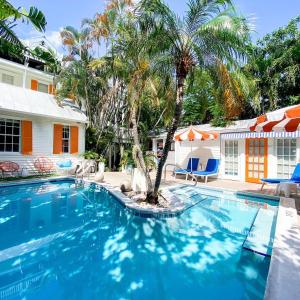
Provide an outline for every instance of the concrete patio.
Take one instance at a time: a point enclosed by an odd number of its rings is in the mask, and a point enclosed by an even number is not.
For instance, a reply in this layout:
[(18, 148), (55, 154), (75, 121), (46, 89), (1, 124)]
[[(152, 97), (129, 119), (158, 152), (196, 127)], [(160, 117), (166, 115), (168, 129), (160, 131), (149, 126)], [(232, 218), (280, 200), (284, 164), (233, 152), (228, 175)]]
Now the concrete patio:
[[(260, 184), (256, 184), (244, 182), (229, 180), (210, 178), (206, 184), (202, 180), (198, 180), (197, 186), (206, 186), (218, 188), (229, 189), (235, 191), (243, 191), (259, 193), (270, 195), (274, 195), (275, 191), (275, 186), (270, 185), (265, 187), (263, 191), (260, 190), (261, 186)], [(105, 172), (104, 177), (104, 182), (112, 185), (118, 188), (122, 182), (126, 180), (131, 180), (131, 175), (121, 172)], [(185, 180), (185, 176), (179, 176), (175, 179), (171, 172), (167, 172), (166, 179), (162, 178), (162, 182), (161, 186), (162, 188), (171, 186), (179, 184), (188, 184), (193, 185), (196, 183), (190, 179)], [(154, 179), (155, 177), (155, 173), (151, 173), (151, 178)]]

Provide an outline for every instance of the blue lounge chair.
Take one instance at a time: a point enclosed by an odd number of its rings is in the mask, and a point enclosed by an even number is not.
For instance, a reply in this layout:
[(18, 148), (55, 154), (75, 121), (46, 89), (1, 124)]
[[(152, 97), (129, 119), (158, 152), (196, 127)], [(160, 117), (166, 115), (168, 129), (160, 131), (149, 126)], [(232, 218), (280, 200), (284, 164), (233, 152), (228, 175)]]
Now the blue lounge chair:
[(204, 171), (193, 171), (191, 174), (191, 175), (196, 181), (197, 183), (197, 177), (199, 177), (203, 176), (205, 179), (205, 183), (207, 183), (208, 176), (209, 177), (218, 175), (219, 169), (219, 164), (220, 160), (218, 159), (208, 159), (206, 167)]
[(262, 191), (264, 186), (266, 183), (272, 184), (287, 183), (299, 183), (300, 185), (300, 163), (298, 163), (295, 168), (293, 173), (290, 179), (271, 178), (262, 178), (261, 180), (262, 184), (261, 189)]
[(180, 174), (181, 175), (186, 175), (186, 180), (189, 174), (194, 171), (197, 171), (200, 159), (198, 158), (189, 158), (188, 164), (186, 169), (176, 169), (175, 168), (174, 173), (176, 179), (176, 175)]

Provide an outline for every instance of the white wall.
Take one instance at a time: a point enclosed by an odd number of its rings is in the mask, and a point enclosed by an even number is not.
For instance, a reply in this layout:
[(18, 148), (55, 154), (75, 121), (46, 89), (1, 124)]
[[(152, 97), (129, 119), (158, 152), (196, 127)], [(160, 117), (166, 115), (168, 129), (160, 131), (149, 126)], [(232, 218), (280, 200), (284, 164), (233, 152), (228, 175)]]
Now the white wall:
[[(225, 157), (224, 159), (225, 153), (225, 140), (222, 141), (221, 156), (221, 163), (220, 174), (221, 178), (234, 180), (245, 181), (246, 156), (245, 151), (246, 151), (245, 146), (245, 139), (238, 140), (239, 148), (239, 156), (238, 165), (239, 167), (238, 172), (238, 176), (231, 176), (225, 175)], [(267, 177), (272, 178), (277, 178), (277, 158), (276, 139), (270, 138), (268, 140), (268, 164)], [(298, 137), (297, 142), (297, 161), (300, 162), (300, 140)]]
[[(225, 175), (225, 141), (222, 139), (221, 146), (221, 152), (220, 149), (220, 139), (216, 140), (210, 141), (186, 142), (175, 142), (175, 151), (169, 152), (166, 164), (175, 164), (181, 167), (186, 168), (189, 157), (199, 157), (204, 169), (208, 158), (221, 158), (220, 172), (219, 177), (225, 179), (235, 180), (244, 182), (246, 178), (245, 170), (246, 168), (246, 158), (245, 139), (238, 139), (238, 146), (239, 155), (238, 164), (238, 176), (233, 176)], [(276, 139), (270, 138), (268, 140), (268, 168), (267, 177), (277, 178), (277, 166)], [(297, 161), (300, 162), (300, 137), (297, 140)], [(156, 152), (156, 138), (153, 141), (153, 151)], [(173, 167), (169, 167), (168, 170), (173, 170)]]
[[(0, 152), (0, 161), (7, 161), (5, 160), (13, 161), (19, 164), (22, 168), (26, 168), (29, 172), (33, 172), (35, 169), (33, 163), (37, 157), (44, 156), (48, 157), (55, 163), (63, 159), (71, 159), (75, 163), (80, 159), (81, 159), (80, 155), (85, 151), (85, 124), (80, 124), (72, 122), (63, 122), (60, 120), (49, 119), (47, 118), (23, 116), (21, 117), (16, 114), (14, 116), (10, 115), (4, 114), (0, 112), (0, 118), (6, 118), (22, 120), (28, 120), (32, 121), (32, 138), (33, 142), (32, 146), (33, 148), (32, 155), (23, 155), (20, 153), (6, 153)], [(79, 135), (78, 142), (79, 154), (53, 154), (53, 124), (62, 124), (79, 127)]]
[(182, 142), (175, 142), (176, 156), (176, 164), (182, 167), (186, 168), (190, 157), (196, 157), (200, 158), (200, 162), (205, 169), (208, 158), (220, 158), (220, 140), (218, 139), (216, 140), (198, 141), (188, 142), (190, 141)]
[(24, 65), (13, 62), (3, 59), (0, 58), (0, 83), (2, 80), (2, 74), (6, 74), (10, 75), (14, 77), (14, 85), (17, 86), (22, 87), (23, 85), (23, 79), (25, 75), (26, 77), (25, 84), (25, 88), (31, 89), (31, 81), (32, 79), (36, 80), (41, 83), (46, 84), (46, 85), (53, 84), (53, 75), (47, 73), (42, 71), (31, 68), (26, 68)]

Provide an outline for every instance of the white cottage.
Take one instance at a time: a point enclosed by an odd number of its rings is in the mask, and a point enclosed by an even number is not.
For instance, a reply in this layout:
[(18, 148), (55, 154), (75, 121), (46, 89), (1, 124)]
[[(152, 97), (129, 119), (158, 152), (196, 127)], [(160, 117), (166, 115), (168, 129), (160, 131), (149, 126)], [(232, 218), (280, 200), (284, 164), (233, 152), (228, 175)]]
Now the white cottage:
[(54, 163), (61, 160), (70, 159), (75, 162), (85, 150), (85, 130), (87, 119), (85, 115), (74, 103), (71, 99), (63, 101), (60, 106), (53, 95), (53, 76), (45, 72), (26, 66), (3, 59), (0, 60), (0, 161), (12, 161), (17, 163), (23, 168), (27, 169), (29, 173), (35, 170), (33, 164), (35, 159), (42, 156), (50, 158)]
[[(220, 136), (215, 140), (198, 141), (188, 142), (178, 141), (174, 142), (166, 163), (168, 170), (172, 170), (174, 164), (182, 167), (186, 167), (190, 157), (199, 157), (203, 168), (205, 168), (208, 158), (220, 158), (220, 165), (219, 178), (258, 183), (260, 182), (260, 178), (270, 177), (281, 178), (289, 178), (293, 172), (296, 163), (300, 161), (300, 131), (286, 132), (250, 132), (249, 128), (255, 120), (251, 120), (240, 120), (235, 122), (227, 127), (216, 127), (206, 124), (195, 126), (199, 130), (204, 131), (217, 132)], [(166, 134), (164, 133), (156, 136), (152, 136), (152, 151), (159, 154), (165, 142)], [(177, 131), (185, 130), (186, 128)]]

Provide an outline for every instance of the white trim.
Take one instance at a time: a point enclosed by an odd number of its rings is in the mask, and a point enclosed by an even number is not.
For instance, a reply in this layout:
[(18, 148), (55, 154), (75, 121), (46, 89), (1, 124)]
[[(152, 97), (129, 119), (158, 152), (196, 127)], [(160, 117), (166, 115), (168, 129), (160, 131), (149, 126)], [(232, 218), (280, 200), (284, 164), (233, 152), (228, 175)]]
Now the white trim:
[(233, 133), (235, 132), (227, 133), (221, 133), (220, 135), (222, 140), (244, 139), (247, 138), (299, 138), (300, 136), (300, 131), (290, 132), (286, 132), (282, 131), (284, 132), (239, 132)]

